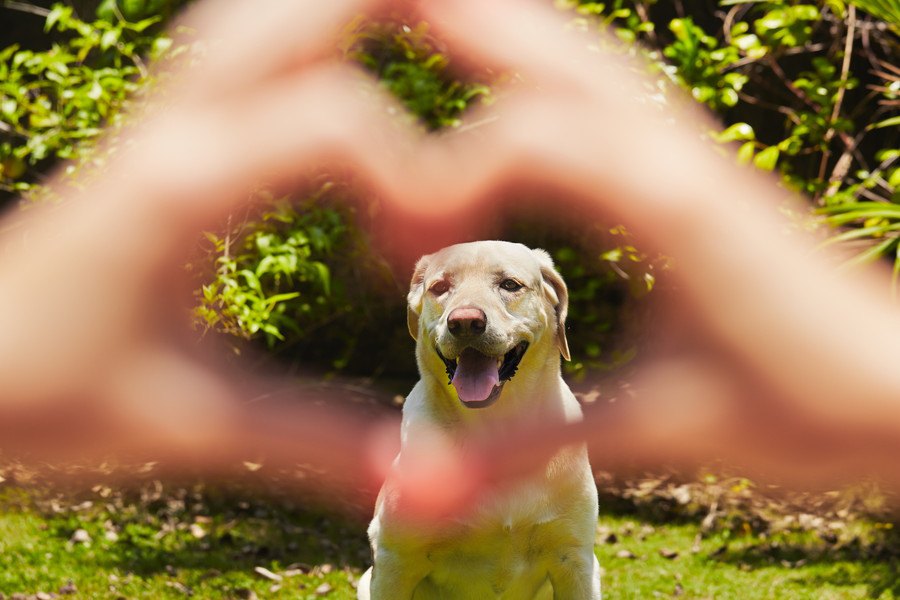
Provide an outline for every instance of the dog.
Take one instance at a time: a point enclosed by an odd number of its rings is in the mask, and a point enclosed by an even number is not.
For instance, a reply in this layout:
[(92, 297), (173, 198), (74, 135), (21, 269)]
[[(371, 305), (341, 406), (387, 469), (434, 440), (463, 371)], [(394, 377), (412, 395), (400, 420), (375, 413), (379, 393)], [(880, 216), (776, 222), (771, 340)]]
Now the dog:
[[(561, 377), (561, 357), (570, 360), (565, 330), (569, 292), (547, 252), (504, 241), (483, 241), (453, 245), (418, 260), (408, 295), (408, 326), (415, 343), (420, 378), (403, 406), (401, 451), (394, 464), (397, 468), (417, 437), (436, 431), (463, 448), (469, 435), (499, 432), (522, 419), (569, 422), (582, 419), (581, 407)], [(597, 490), (584, 446), (565, 448), (522, 480), (499, 491), (487, 492), (467, 514), (439, 527), (416, 528), (405, 525), (397, 490), (388, 481), (380, 492), (368, 531), (375, 564), (359, 579), (358, 600), (481, 600), (494, 598), (512, 600), (595, 600), (600, 598), (600, 569), (593, 547), (598, 511)]]

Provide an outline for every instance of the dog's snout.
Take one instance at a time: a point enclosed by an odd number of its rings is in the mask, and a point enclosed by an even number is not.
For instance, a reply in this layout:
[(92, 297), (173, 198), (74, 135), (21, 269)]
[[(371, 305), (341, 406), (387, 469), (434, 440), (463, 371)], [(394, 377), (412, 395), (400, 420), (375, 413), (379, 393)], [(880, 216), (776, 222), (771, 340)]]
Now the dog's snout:
[(484, 333), (487, 323), (487, 318), (485, 313), (480, 309), (472, 307), (464, 307), (455, 309), (450, 313), (447, 320), (448, 328), (451, 334), (458, 337), (474, 336)]

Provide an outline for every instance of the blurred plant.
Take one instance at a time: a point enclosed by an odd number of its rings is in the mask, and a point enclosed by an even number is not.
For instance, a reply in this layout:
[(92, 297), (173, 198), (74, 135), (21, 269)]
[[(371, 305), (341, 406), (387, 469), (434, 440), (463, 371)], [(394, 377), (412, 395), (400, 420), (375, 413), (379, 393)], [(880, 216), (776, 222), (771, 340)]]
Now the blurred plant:
[(635, 247), (629, 233), (621, 225), (608, 229), (598, 224), (587, 236), (594, 238), (592, 243), (586, 239), (580, 246), (566, 245), (550, 249), (555, 261), (569, 288), (570, 342), (573, 361), (564, 365), (566, 372), (577, 379), (591, 372), (608, 372), (617, 370), (628, 363), (637, 355), (639, 347), (644, 340), (641, 327), (646, 319), (647, 307), (642, 301), (655, 287), (657, 273), (665, 267), (665, 259), (649, 257)]
[(438, 42), (429, 35), (427, 23), (412, 25), (392, 23), (371, 23), (360, 20), (351, 27), (345, 46), (346, 55), (374, 73), (386, 88), (402, 101), (410, 111), (424, 122), (429, 129), (458, 126), (463, 112), (474, 102), (489, 97), (490, 89), (482, 83), (460, 81), (448, 71), (449, 59), (440, 49)]
[[(855, 263), (890, 256), (900, 274), (900, 199), (897, 194), (900, 114), (900, 70), (896, 65), (900, 43), (896, 5), (882, 0), (719, 0), (720, 11), (712, 12), (705, 0), (608, 0), (556, 0), (557, 5), (574, 10), (578, 26), (589, 27), (588, 15), (597, 18), (625, 41), (641, 40), (663, 74), (721, 115), (724, 125), (710, 137), (735, 147), (737, 160), (778, 173), (786, 186), (806, 194), (829, 223), (847, 228), (831, 242), (861, 245)], [(390, 354), (383, 340), (371, 335), (371, 319), (402, 312), (402, 296), (356, 224), (357, 214), (336, 209), (331, 199), (337, 188), (326, 181), (319, 192), (302, 199), (296, 207), (263, 197), (264, 212), (232, 217), (231, 225), (209, 238), (214, 271), (205, 283), (198, 315), (204, 325), (242, 338), (261, 339), (277, 353), (320, 351), (335, 366), (347, 365), (352, 356)], [(176, 52), (157, 24), (183, 0), (103, 0), (95, 22), (83, 22), (62, 4), (47, 12), (47, 30), (58, 38), (46, 52), (12, 47), (0, 51), (0, 189), (8, 194), (41, 190), (40, 177), (61, 158), (84, 162), (102, 126), (117, 122), (128, 97), (149, 83), (143, 60)], [(619, 333), (631, 307), (653, 286), (660, 262), (644, 256), (620, 229), (597, 224), (608, 246), (562, 240), (547, 244), (570, 286), (575, 340), (573, 372), (622, 365), (634, 353), (633, 340), (622, 342)], [(430, 130), (458, 126), (469, 106), (488, 100), (495, 74), (478, 81), (462, 81), (452, 69), (450, 58), (425, 24), (357, 21), (348, 27), (343, 49), (347, 58), (366, 66)], [(368, 261), (385, 297), (360, 284), (360, 256)], [(335, 344), (322, 344), (320, 329), (329, 323), (329, 337), (342, 338)]]
[(284, 198), (267, 200), (268, 209), (257, 219), (249, 219), (222, 236), (208, 232), (207, 239), (212, 243), (217, 265), (214, 281), (202, 286), (197, 314), (208, 327), (248, 339), (260, 333), (271, 348), (278, 341), (284, 341), (287, 330), (295, 333), (330, 317), (330, 312), (338, 302), (332, 289), (331, 270), (325, 261), (332, 260), (347, 231), (343, 216), (335, 209), (318, 205), (317, 200), (329, 189), (327, 183), (318, 193), (295, 205)]
[(76, 17), (71, 6), (56, 4), (46, 15), (45, 32), (57, 34), (61, 39), (45, 51), (26, 50), (14, 45), (0, 51), (0, 191), (9, 195), (32, 190), (43, 174), (61, 159), (83, 160), (88, 157), (102, 128), (117, 120), (124, 104), (150, 79), (144, 61), (158, 59), (170, 50), (172, 43), (169, 38), (151, 30), (160, 20), (156, 15), (134, 23), (121, 19), (86, 22)]
[[(222, 233), (206, 233), (207, 247), (191, 264), (200, 268), (202, 281), (197, 292), (196, 323), (205, 331), (214, 330), (245, 341), (263, 340), (270, 355), (283, 357), (288, 362), (317, 362), (338, 370), (351, 365), (370, 374), (392, 358), (383, 354), (398, 327), (372, 333), (373, 323), (392, 322), (384, 315), (396, 313), (395, 326), (403, 325), (402, 290), (397, 286), (388, 267), (372, 249), (357, 221), (356, 212), (347, 200), (349, 191), (323, 175), (312, 192), (297, 196), (273, 196), (263, 189), (254, 194), (254, 207), (240, 218), (233, 214)], [(214, 264), (214, 271), (203, 270), (203, 264)], [(375, 344), (382, 345), (381, 352), (374, 350)]]
[(123, 19), (130, 21), (139, 21), (150, 18), (167, 19), (179, 5), (184, 4), (186, 0), (102, 0), (97, 8), (96, 13), (97, 18), (113, 22)]
[(668, 27), (675, 37), (674, 41), (663, 49), (664, 56), (673, 62), (675, 79), (688, 88), (695, 99), (715, 109), (721, 109), (733, 107), (739, 102), (739, 93), (748, 79), (746, 75), (736, 72), (724, 72), (740, 58), (739, 48), (730, 45), (720, 46), (716, 38), (707, 35), (690, 17), (672, 19)]
[(895, 289), (900, 276), (900, 256), (898, 252), (898, 163), (900, 120), (900, 70), (896, 65), (900, 49), (900, 10), (896, 3), (879, 1), (720, 0), (721, 13), (710, 14), (701, 1), (681, 0), (670, 6), (640, 1), (608, 3), (581, 0), (578, 11), (600, 14), (607, 23), (626, 30), (670, 61), (661, 70), (724, 118), (723, 129), (710, 135), (721, 143), (735, 144), (737, 161), (778, 173), (786, 187), (806, 194), (828, 223), (850, 229), (836, 235), (832, 243), (853, 243), (861, 248), (850, 265), (887, 257), (895, 262)]
[[(900, 5), (894, 0), (849, 0), (849, 3), (856, 6), (872, 15), (874, 17), (883, 21), (894, 29), (895, 32), (900, 33)], [(843, 7), (843, 2), (836, 0), (833, 3)]]

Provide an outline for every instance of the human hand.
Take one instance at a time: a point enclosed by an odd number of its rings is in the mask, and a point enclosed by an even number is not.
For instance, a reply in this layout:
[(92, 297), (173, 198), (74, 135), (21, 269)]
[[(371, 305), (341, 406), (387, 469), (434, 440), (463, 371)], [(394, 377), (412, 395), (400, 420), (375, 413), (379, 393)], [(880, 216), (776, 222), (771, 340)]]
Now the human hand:
[(386, 10), (391, 3), (357, 0), (269, 2), (264, 12), (251, 2), (204, 4), (184, 21), (219, 45), (188, 70), (172, 74), (159, 97), (119, 135), (121, 150), (114, 154), (106, 170), (59, 205), (34, 207), (6, 219), (0, 242), (0, 380), (4, 381), (0, 425), (5, 451), (28, 450), (48, 458), (86, 459), (108, 452), (190, 461), (211, 470), (234, 458), (267, 454), (273, 462), (304, 460), (364, 478), (367, 472), (364, 457), (365, 436), (360, 419), (336, 410), (301, 408), (271, 416), (262, 407), (241, 402), (284, 382), (239, 383), (212, 354), (199, 349), (188, 318), (191, 284), (182, 265), (202, 229), (214, 228), (262, 180), (285, 183), (316, 167), (354, 168), (363, 182), (377, 189), (403, 180), (397, 173), (416, 133), (386, 111), (387, 101), (362, 73), (332, 55), (342, 25), (360, 10)]
[(668, 275), (678, 292), (666, 297), (668, 317), (654, 333), (661, 349), (645, 351), (632, 386), (635, 396), (609, 407), (592, 407), (584, 425), (555, 430), (527, 429), (504, 440), (490, 439), (459, 461), (471, 477), (455, 488), (466, 492), (517, 473), (552, 454), (560, 444), (589, 439), (599, 468), (617, 471), (672, 465), (688, 468), (721, 460), (749, 475), (795, 486), (828, 486), (858, 479), (864, 472), (881, 476), (894, 486), (900, 478), (892, 461), (900, 431), (900, 381), (889, 359), (896, 351), (900, 321), (884, 296), (885, 274), (837, 275), (830, 255), (813, 253), (813, 241), (800, 234), (787, 235), (778, 208), (787, 195), (765, 176), (733, 165), (700, 139), (707, 122), (677, 99), (661, 110), (652, 102), (641, 102), (653, 84), (629, 68), (615, 52), (590, 50), (586, 41), (566, 32), (563, 19), (548, 8), (513, 0), (491, 2), (426, 3), (425, 15), (466, 62), (521, 73), (521, 80), (501, 94), (497, 102), (472, 120), (490, 122), (469, 139), (460, 136), (447, 140), (456, 169), (468, 175), (455, 190), (477, 205), (479, 198), (540, 184), (555, 191), (552, 213), (569, 213), (575, 222), (622, 219), (642, 241), (674, 258), (677, 268)]
[[(0, 275), (6, 289), (0, 300), (0, 379), (7, 384), (3, 437), (13, 446), (35, 439), (50, 453), (73, 449), (159, 451), (213, 465), (243, 450), (270, 452), (276, 457), (313, 456), (336, 469), (366, 477), (374, 447), (359, 423), (328, 411), (315, 416), (302, 410), (274, 422), (240, 406), (248, 394), (225, 376), (220, 365), (192, 347), (181, 300), (187, 287), (177, 265), (199, 230), (214, 226), (260, 180), (289, 183), (312, 166), (354, 170), (382, 198), (387, 216), (411, 234), (397, 242), (406, 256), (473, 235), (473, 228), (508, 209), (489, 195), (539, 184), (559, 192), (554, 206), (584, 223), (610, 217), (626, 221), (643, 239), (689, 266), (674, 273), (684, 297), (671, 307), (680, 326), (660, 330), (668, 351), (648, 359), (637, 384), (638, 400), (590, 412), (585, 425), (483, 442), (484, 452), (454, 469), (452, 452), (441, 461), (447, 470), (422, 469), (408, 479), (426, 511), (451, 509), (455, 498), (441, 482), (456, 472), (458, 499), (524, 471), (562, 444), (588, 437), (606, 469), (674, 462), (686, 465), (719, 457), (762, 469), (783, 464), (787, 474), (805, 474), (827, 441), (855, 450), (841, 472), (856, 469), (882, 412), (849, 410), (842, 400), (854, 384), (855, 361), (834, 364), (833, 344), (849, 343), (855, 357), (889, 356), (896, 322), (871, 291), (842, 293), (820, 263), (803, 255), (808, 245), (770, 236), (777, 227), (771, 184), (732, 168), (699, 140), (696, 123), (683, 124), (655, 105), (638, 103), (648, 84), (616, 55), (590, 51), (564, 31), (562, 18), (546, 9), (509, 1), (428, 3), (421, 10), (449, 40), (462, 60), (521, 72), (524, 80), (490, 108), (499, 118), (471, 133), (426, 138), (387, 114), (386, 100), (372, 87), (361, 97), (362, 74), (328, 56), (338, 25), (356, 10), (381, 8), (387, 3), (346, 0), (322, 6), (311, 2), (277, 2), (248, 29), (249, 2), (221, 12), (204, 4), (195, 17), (200, 28), (228, 43), (195, 70), (173, 79), (164, 110), (151, 111), (127, 133), (132, 147), (112, 163), (109, 176), (62, 206), (32, 211), (6, 227)], [(830, 315), (849, 306), (872, 308), (840, 330), (827, 330)], [(879, 362), (877, 400), (897, 398)], [(805, 352), (824, 328), (830, 335), (820, 351)], [(797, 311), (811, 299), (831, 298), (816, 311)], [(813, 377), (819, 367), (836, 376), (841, 386)], [(721, 190), (741, 190), (731, 202), (720, 202)], [(720, 222), (734, 222), (736, 210), (742, 227), (722, 228)], [(698, 118), (679, 105), (677, 118)], [(881, 337), (866, 335), (890, 322)], [(510, 28), (507, 14), (523, 19)]]

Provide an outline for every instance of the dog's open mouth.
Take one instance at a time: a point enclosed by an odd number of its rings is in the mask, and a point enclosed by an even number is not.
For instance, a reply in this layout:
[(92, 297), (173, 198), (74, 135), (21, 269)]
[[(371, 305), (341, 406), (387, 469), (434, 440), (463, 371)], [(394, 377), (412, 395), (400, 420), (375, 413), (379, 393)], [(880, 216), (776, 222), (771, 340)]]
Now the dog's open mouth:
[(522, 341), (501, 357), (497, 357), (486, 355), (473, 348), (466, 348), (456, 360), (447, 359), (436, 349), (438, 355), (445, 364), (450, 383), (454, 386), (460, 399), (467, 407), (482, 408), (491, 405), (499, 396), (505, 382), (511, 379), (515, 374), (529, 343)]

